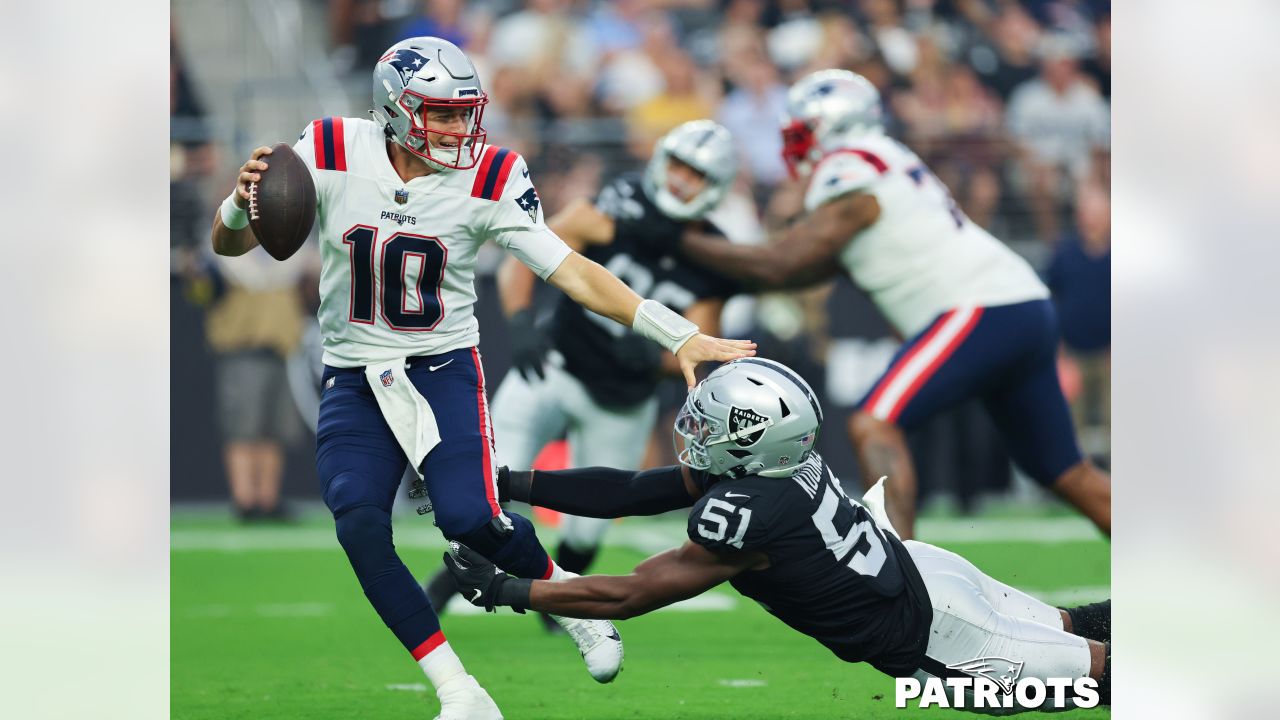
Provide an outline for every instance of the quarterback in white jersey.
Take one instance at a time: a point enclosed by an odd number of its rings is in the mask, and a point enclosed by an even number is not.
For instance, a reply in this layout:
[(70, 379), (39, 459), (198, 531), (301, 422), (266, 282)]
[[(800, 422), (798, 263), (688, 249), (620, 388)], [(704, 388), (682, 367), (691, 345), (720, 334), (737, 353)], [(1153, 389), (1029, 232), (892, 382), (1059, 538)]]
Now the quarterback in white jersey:
[[(477, 550), (498, 566), (523, 577), (556, 578), (566, 574), (552, 562), (527, 519), (502, 510), (497, 502), (495, 446), (473, 309), (475, 257), (481, 245), (491, 239), (587, 309), (624, 324), (676, 354), (691, 386), (696, 363), (754, 355), (752, 342), (720, 340), (700, 334), (695, 325), (654, 300), (643, 300), (604, 268), (572, 251), (543, 223), (542, 208), (523, 159), (516, 152), (489, 144), (481, 122), (487, 98), (473, 64), (459, 48), (439, 38), (410, 38), (391, 47), (373, 68), (371, 120), (333, 117), (316, 120), (305, 129), (294, 150), (309, 164), (316, 189), (322, 262), (320, 319), (325, 367), (317, 428), (317, 469), (325, 502), (335, 518), (336, 534), (371, 605), (435, 686), (441, 705), (440, 718), (501, 718), (495, 703), (464, 668), (441, 632), (437, 614), (392, 545), (391, 508), (403, 471), (411, 466), (420, 478), (414, 493), (427, 497), (442, 535)], [(212, 246), (221, 255), (241, 255), (258, 245), (243, 211), (251, 186), (268, 166), (270, 149), (262, 146), (241, 169), (236, 191), (224, 202), (213, 225)], [(622, 646), (617, 630), (607, 621), (556, 618), (577, 645), (593, 678), (610, 682), (621, 668)]]
[(783, 128), (784, 156), (793, 172), (809, 180), (804, 204), (808, 213), (772, 243), (758, 246), (726, 245), (696, 233), (686, 233), (680, 246), (687, 255), (722, 272), (765, 287), (802, 287), (844, 270), (907, 340), (859, 405), (848, 426), (867, 485), (888, 474), (888, 506), (895, 525), (907, 538), (913, 534), (916, 496), (914, 470), (903, 434), (934, 414), (968, 398), (979, 397), (1002, 434), (1013, 460), (1031, 477), (1073, 504), (1107, 534), (1110, 529), (1110, 478), (1082, 456), (1056, 374), (1057, 322), (1047, 289), (1026, 262), (962, 213), (946, 188), (910, 150), (883, 133), (878, 92), (865, 78), (844, 70), (824, 70), (801, 79), (788, 92), (788, 117)]

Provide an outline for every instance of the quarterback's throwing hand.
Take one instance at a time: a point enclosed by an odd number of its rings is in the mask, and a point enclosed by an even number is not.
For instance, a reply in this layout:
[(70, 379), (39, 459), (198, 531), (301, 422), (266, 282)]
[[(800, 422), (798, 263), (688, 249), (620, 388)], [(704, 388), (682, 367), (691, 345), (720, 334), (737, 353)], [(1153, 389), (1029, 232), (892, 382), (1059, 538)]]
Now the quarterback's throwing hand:
[(250, 158), (241, 168), (237, 180), (236, 204), (242, 208), (246, 208), (249, 200), (249, 194), (248, 187), (250, 183), (261, 181), (260, 172), (267, 169), (268, 164), (260, 159), (272, 153), (271, 147), (262, 146), (253, 150)]
[(755, 355), (756, 343), (746, 340), (729, 340), (712, 337), (700, 333), (691, 338), (680, 347), (676, 354), (682, 372), (690, 389), (697, 383), (694, 370), (699, 363), (708, 361), (725, 362)]

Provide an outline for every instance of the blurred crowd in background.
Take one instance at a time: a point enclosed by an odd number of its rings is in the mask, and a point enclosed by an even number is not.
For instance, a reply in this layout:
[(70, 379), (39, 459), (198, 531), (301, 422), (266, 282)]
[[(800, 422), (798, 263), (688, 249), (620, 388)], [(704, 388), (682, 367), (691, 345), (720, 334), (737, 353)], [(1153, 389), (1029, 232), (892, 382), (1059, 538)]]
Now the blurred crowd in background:
[[(950, 189), (967, 215), (1030, 259), (1053, 290), (1062, 328), (1061, 380), (1074, 409), (1085, 451), (1106, 465), (1110, 432), (1110, 2), (1104, 0), (485, 0), (295, 0), (293, 5), (316, 18), (325, 74), (344, 90), (349, 108), (316, 108), (312, 115), (367, 116), (370, 70), (386, 48), (403, 37), (434, 35), (455, 42), (474, 59), (490, 99), (483, 118), (491, 140), (527, 157), (548, 217), (575, 197), (591, 197), (613, 174), (642, 167), (656, 138), (686, 120), (713, 117), (731, 131), (742, 155), (728, 232), (736, 241), (759, 241), (800, 214), (803, 185), (787, 176), (778, 128), (789, 83), (816, 69), (839, 67), (863, 74), (881, 90), (888, 131), (916, 151)], [(246, 149), (270, 138), (239, 147), (216, 129), (236, 123), (226, 109), (207, 106), (176, 29), (172, 37), (173, 469), (173, 498), (225, 498), (227, 484), (243, 517), (279, 516), (281, 477), (288, 496), (317, 497), (308, 445), (290, 394), (286, 358), (304, 356), (310, 315), (317, 301), (315, 255), (280, 264), (258, 255), (218, 262), (206, 249), (215, 207), (230, 190)], [(830, 408), (822, 449), (838, 472), (853, 473), (842, 417), (884, 365), (897, 342), (869, 302), (843, 279), (817, 291), (771, 295), (737, 308), (738, 320), (726, 319), (726, 332), (751, 333), (766, 354), (793, 365), (818, 387)], [(1007, 458), (979, 408), (961, 406), (913, 435), (923, 499), (949, 498), (969, 510), (983, 497), (1013, 488)], [(492, 279), (497, 252), (479, 268), (480, 319), (491, 388), (496, 387), (508, 362)], [(659, 425), (654, 446), (669, 442), (669, 428)]]

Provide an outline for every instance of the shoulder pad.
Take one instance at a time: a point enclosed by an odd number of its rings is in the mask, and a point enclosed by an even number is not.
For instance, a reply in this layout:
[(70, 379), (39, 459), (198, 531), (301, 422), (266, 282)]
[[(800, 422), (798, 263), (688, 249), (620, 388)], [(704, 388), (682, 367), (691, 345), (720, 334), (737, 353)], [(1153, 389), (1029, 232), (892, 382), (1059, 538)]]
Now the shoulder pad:
[(501, 198), (509, 177), (517, 164), (523, 165), (523, 160), (519, 154), (509, 149), (495, 146), (487, 146), (477, 166), (471, 194), (472, 197), (495, 201)]
[(815, 169), (806, 193), (805, 202), (806, 209), (810, 211), (827, 202), (848, 193), (865, 189), (874, 183), (888, 170), (888, 166), (878, 155), (862, 149), (841, 149), (828, 154)]

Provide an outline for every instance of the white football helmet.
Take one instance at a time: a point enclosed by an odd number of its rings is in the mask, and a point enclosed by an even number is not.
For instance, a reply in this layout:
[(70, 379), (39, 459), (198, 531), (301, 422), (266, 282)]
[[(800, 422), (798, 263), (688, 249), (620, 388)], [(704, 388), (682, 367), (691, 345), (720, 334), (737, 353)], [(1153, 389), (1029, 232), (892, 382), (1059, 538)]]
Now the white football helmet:
[(793, 177), (806, 176), (822, 157), (838, 147), (843, 139), (861, 134), (884, 133), (879, 92), (872, 83), (862, 76), (846, 70), (831, 69), (814, 72), (797, 81), (788, 91), (786, 115), (782, 121), (783, 156)]
[(798, 375), (781, 363), (761, 358), (743, 358), (723, 365), (690, 391), (675, 423), (674, 436), (679, 462), (691, 468), (729, 477), (756, 474), (767, 477), (789, 477), (812, 456), (823, 419), (821, 406), (810, 386)]
[[(370, 112), (376, 122), (382, 125), (387, 136), (437, 170), (468, 169), (478, 162), (477, 148), (485, 142), (487, 135), (481, 124), (484, 107), (488, 101), (473, 63), (457, 46), (443, 39), (432, 37), (417, 37), (401, 41), (387, 50), (374, 67), (372, 92), (373, 107)], [(456, 146), (432, 145), (427, 135), (427, 112), (434, 108), (467, 108), (467, 132), (460, 133), (431, 130), (431, 135), (456, 138)]]
[[(699, 219), (721, 202), (734, 182), (737, 170), (737, 157), (729, 131), (711, 120), (696, 120), (683, 123), (666, 134), (657, 142), (643, 178), (642, 186), (646, 195), (668, 217), (680, 221)], [(689, 166), (704, 176), (705, 184), (702, 190), (687, 202), (669, 191), (667, 175), (671, 157)]]

